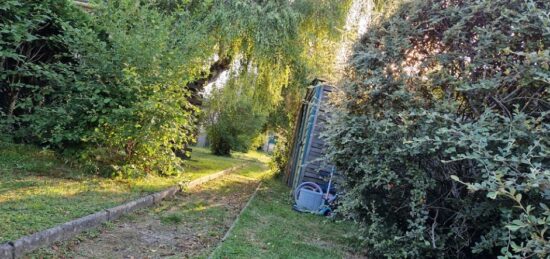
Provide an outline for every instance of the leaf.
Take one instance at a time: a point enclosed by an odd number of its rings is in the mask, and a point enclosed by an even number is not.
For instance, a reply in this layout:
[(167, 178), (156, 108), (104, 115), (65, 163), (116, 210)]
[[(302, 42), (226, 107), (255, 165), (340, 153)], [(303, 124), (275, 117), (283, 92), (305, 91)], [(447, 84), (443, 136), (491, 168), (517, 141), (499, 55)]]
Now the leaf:
[(517, 193), (519, 194), (515, 195), (515, 199), (519, 204), (521, 202), (522, 198), (522, 194), (521, 193)]
[(520, 252), (522, 248), (523, 247), (521, 247), (514, 242), (512, 242), (514, 241), (510, 242), (512, 248), (514, 252)]
[(487, 197), (494, 200), (494, 198), (495, 200), (497, 196), (497, 192), (488, 192), (487, 195)]
[(518, 230), (524, 226), (516, 225), (506, 225), (506, 229), (507, 227), (510, 231), (514, 232)]

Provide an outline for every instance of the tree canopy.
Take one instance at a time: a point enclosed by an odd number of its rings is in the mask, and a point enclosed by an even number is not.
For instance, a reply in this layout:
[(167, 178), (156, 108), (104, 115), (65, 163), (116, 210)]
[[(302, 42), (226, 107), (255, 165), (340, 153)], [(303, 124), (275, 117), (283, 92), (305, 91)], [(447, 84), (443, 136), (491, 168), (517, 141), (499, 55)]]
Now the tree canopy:
[(288, 90), (299, 93), (305, 79), (312, 74), (329, 70), (321, 61), (329, 59), (330, 52), (317, 51), (328, 48), (326, 43), (338, 38), (338, 27), (346, 12), (347, 2), (331, 0), (263, 1), (242, 0), (230, 1), (215, 0), (209, 1), (173, 0), (140, 1), (128, 0), (106, 1), (90, 1), (93, 8), (89, 13), (79, 10), (70, 0), (54, 1), (25, 0), (21, 1), (5, 1), (0, 5), (2, 33), (0, 58), (2, 67), (0, 110), (2, 130), (17, 140), (53, 147), (81, 158), (97, 171), (116, 172), (126, 175), (138, 175), (148, 171), (169, 174), (179, 171), (179, 162), (173, 153), (193, 140), (198, 114), (197, 95), (209, 81), (213, 80), (237, 59), (243, 64), (232, 76), (236, 82), (246, 78), (250, 83), (243, 85), (254, 93), (249, 99), (254, 111), (264, 117), (280, 106)]
[[(331, 75), (334, 64), (334, 58), (342, 27), (350, 1), (237, 1), (213, 3), (209, 8), (213, 8), (213, 13), (206, 18), (209, 30), (215, 32), (212, 45), (218, 47), (216, 55), (222, 59), (226, 57), (238, 62), (239, 66), (234, 68), (230, 76), (231, 86), (211, 97), (217, 99), (209, 102), (209, 130), (210, 142), (216, 153), (228, 154), (231, 146), (235, 149), (240, 149), (244, 146), (248, 146), (260, 129), (264, 129), (265, 120), (260, 118), (270, 117), (267, 126), (275, 129), (289, 127), (289, 117), (293, 119), (293, 113), (298, 105), (290, 105), (288, 98), (294, 98), (297, 104), (303, 95), (304, 87), (312, 77), (320, 75)], [(223, 118), (239, 116), (236, 112), (241, 109), (232, 109), (228, 98), (247, 100), (250, 115), (259, 119), (241, 123), (252, 123), (257, 125), (236, 129), (236, 123), (232, 126)], [(247, 136), (238, 141), (226, 139), (236, 134), (236, 130)], [(222, 151), (216, 149), (222, 146), (229, 148)], [(227, 141), (223, 145), (218, 141)], [(220, 138), (223, 134), (227, 138)]]

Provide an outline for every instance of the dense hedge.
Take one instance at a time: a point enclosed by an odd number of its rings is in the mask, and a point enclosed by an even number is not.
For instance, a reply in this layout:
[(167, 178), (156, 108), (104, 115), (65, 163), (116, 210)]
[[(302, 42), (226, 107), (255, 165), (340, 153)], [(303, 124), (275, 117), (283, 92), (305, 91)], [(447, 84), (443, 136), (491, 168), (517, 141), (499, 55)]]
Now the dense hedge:
[(550, 94), (550, 2), (542, 0), (456, 0), (417, 0), (403, 4), (393, 13), (377, 21), (355, 46), (349, 78), (336, 102), (340, 109), (327, 134), (330, 145), (330, 154), (345, 177), (346, 194), (340, 211), (363, 224), (362, 235), (371, 257), (436, 257), (485, 258), (494, 256), (547, 258), (550, 254), (550, 209), (550, 126), (549, 122)]
[(77, 58), (71, 54), (70, 48), (76, 39), (67, 33), (85, 24), (86, 17), (77, 9), (63, 1), (3, 1), (0, 5), (0, 117), (0, 127), (3, 134), (12, 133), (16, 137), (26, 136), (30, 140), (36, 140), (35, 135), (41, 134), (28, 125), (34, 124), (38, 117), (34, 117), (30, 114), (41, 112), (58, 98), (58, 93), (64, 93), (68, 92), (67, 86), (72, 84), (76, 81), (75, 72), (77, 65)]
[[(3, 70), (1, 74), (0, 127), (16, 140), (50, 146), (75, 155), (94, 167), (96, 171), (117, 172), (128, 176), (153, 172), (165, 174), (171, 174), (177, 171), (179, 163), (172, 150), (180, 148), (191, 139), (194, 122), (190, 112), (192, 108), (187, 100), (188, 92), (185, 86), (202, 67), (189, 65), (187, 44), (192, 41), (194, 35), (186, 30), (188, 25), (152, 6), (138, 1), (112, 1), (95, 6), (93, 15), (88, 15), (76, 7), (72, 1), (65, 0), (59, 1), (26, 0), (22, 1), (4, 1), (0, 4), (1, 34), (0, 60)], [(177, 40), (185, 35), (187, 41)]]

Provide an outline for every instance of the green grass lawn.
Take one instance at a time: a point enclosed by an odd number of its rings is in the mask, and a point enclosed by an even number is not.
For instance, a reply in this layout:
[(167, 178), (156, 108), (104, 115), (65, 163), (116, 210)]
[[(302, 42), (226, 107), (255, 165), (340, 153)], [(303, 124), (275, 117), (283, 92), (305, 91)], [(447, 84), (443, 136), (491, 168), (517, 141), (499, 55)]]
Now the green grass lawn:
[(228, 238), (213, 254), (213, 258), (345, 258), (354, 257), (352, 247), (357, 244), (357, 240), (347, 235), (354, 232), (356, 226), (349, 222), (337, 222), (317, 215), (294, 212), (291, 208), (292, 204), (289, 194), (290, 190), (278, 180), (271, 177), (264, 180), (263, 186), (249, 206), (243, 213)]
[(187, 181), (247, 162), (249, 168), (259, 161), (264, 161), (268, 159), (261, 154), (253, 152), (246, 154), (237, 153), (232, 157), (218, 157), (210, 154), (208, 150), (201, 148), (193, 148), (192, 159), (186, 163), (186, 171), (175, 177), (166, 177), (150, 176), (139, 179), (113, 179), (87, 175), (67, 165), (55, 155), (52, 151), (39, 149), (32, 146), (0, 142), (0, 242), (12, 240), (103, 209), (118, 205), (124, 202), (174, 185), (183, 181)]

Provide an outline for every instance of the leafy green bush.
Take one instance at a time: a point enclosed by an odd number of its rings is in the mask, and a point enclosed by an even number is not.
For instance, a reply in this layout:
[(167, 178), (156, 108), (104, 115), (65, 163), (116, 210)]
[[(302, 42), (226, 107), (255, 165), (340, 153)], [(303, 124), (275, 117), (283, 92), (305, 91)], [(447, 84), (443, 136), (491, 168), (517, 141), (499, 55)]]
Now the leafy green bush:
[[(157, 172), (171, 174), (178, 172), (180, 162), (172, 151), (181, 148), (192, 139), (194, 120), (192, 113), (193, 108), (186, 99), (189, 95), (186, 85), (192, 79), (197, 68), (186, 66), (185, 46), (179, 38), (184, 36), (179, 33), (185, 32), (186, 25), (180, 23), (172, 16), (166, 15), (147, 4), (131, 1), (111, 1), (94, 9), (94, 29), (99, 39), (91, 45), (83, 45), (83, 62), (80, 69), (85, 73), (84, 88), (86, 92), (81, 100), (88, 104), (85, 120), (96, 125), (93, 133), (83, 140), (91, 144), (84, 158), (97, 160), (101, 164), (108, 163), (124, 175), (134, 175), (142, 173)], [(178, 26), (182, 26), (181, 31), (174, 31)]]
[(550, 87), (550, 3), (546, 1), (484, 0), (445, 1), (441, 0), (422, 1), (418, 0), (402, 4), (394, 13), (378, 20), (356, 45), (352, 60), (349, 81), (343, 88), (339, 109), (326, 135), (330, 145), (330, 155), (344, 175), (346, 192), (340, 212), (364, 224), (362, 235), (371, 257), (438, 257), (485, 258), (501, 255), (507, 258), (547, 258), (550, 254), (550, 212), (548, 205), (550, 198), (550, 126), (549, 122)]
[(247, 152), (251, 149), (254, 142), (263, 129), (267, 118), (267, 111), (262, 108), (260, 104), (254, 100), (254, 88), (250, 87), (244, 79), (231, 78), (227, 83), (223, 89), (215, 89), (210, 96), (205, 110), (207, 135), (212, 152), (217, 155), (230, 155), (231, 151)]
[(39, 124), (46, 124), (51, 118), (34, 115), (49, 110), (53, 113), (67, 113), (62, 107), (53, 108), (49, 106), (64, 102), (59, 97), (70, 92), (69, 86), (74, 84), (76, 80), (75, 75), (78, 57), (72, 55), (70, 48), (76, 39), (68, 31), (74, 31), (85, 24), (87, 18), (68, 1), (32, 0), (23, 1), (2, 1), (0, 7), (0, 130), (16, 138), (31, 141), (41, 141), (39, 134), (48, 134), (47, 129), (36, 129), (32, 126)]
[(288, 137), (279, 137), (274, 149), (270, 162), (270, 167), (274, 172), (278, 172), (278, 176), (282, 176), (283, 172), (285, 172), (286, 167), (288, 163), (288, 158), (290, 157), (290, 153), (291, 147), (290, 148), (288, 139), (292, 137)]
[[(155, 172), (165, 174), (176, 173), (180, 162), (172, 152), (191, 140), (194, 122), (192, 112), (195, 108), (189, 105), (186, 85), (201, 70), (201, 66), (190, 66), (188, 44), (195, 39), (190, 24), (171, 15), (167, 15), (148, 4), (137, 1), (121, 0), (96, 4), (93, 15), (88, 15), (77, 9), (71, 1), (10, 1), (1, 3), (3, 32), (10, 33), (2, 36), (2, 64), (9, 69), (2, 73), (2, 90), (9, 92), (1, 102), (3, 118), (1, 125), (12, 132), (17, 139), (51, 146), (67, 152), (74, 151), (82, 160), (110, 171), (115, 171), (126, 176)], [(189, 41), (182, 41), (185, 36)]]

